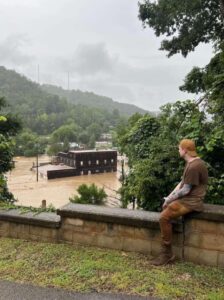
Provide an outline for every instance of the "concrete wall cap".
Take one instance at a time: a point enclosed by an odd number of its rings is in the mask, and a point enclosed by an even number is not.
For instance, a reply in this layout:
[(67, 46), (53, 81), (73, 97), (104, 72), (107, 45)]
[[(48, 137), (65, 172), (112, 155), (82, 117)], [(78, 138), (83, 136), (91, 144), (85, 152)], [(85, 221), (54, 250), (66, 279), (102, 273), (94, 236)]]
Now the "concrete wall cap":
[(55, 213), (51, 213), (43, 212), (35, 215), (33, 212), (23, 213), (18, 209), (11, 209), (9, 210), (0, 210), (0, 220), (2, 220), (23, 224), (35, 225), (45, 227), (55, 228), (59, 228), (60, 226), (60, 216), (59, 216)]
[(83, 219), (102, 222), (120, 224), (124, 225), (128, 225), (142, 227), (158, 227), (159, 223), (159, 213), (154, 212), (150, 212), (139, 210), (132, 210), (120, 208), (111, 208), (102, 206), (77, 204), (70, 203), (57, 210), (57, 214), (63, 217), (83, 218)]
[(191, 213), (186, 216), (187, 219), (198, 219), (212, 221), (220, 222), (224, 222), (224, 205), (220, 205), (204, 204), (204, 208), (203, 212), (195, 212)]

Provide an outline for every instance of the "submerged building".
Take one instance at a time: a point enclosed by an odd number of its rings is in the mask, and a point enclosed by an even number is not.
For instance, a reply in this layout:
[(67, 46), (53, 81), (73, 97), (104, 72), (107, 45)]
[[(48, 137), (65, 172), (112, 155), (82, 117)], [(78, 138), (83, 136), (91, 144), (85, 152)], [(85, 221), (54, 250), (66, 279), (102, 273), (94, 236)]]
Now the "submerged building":
[[(83, 150), (81, 151), (70, 151), (67, 153), (59, 152), (57, 156), (57, 163), (61, 168), (47, 171), (47, 178), (50, 179), (62, 177), (84, 175), (100, 173), (109, 172), (117, 172), (117, 150)], [(63, 165), (66, 166), (64, 169), (62, 167)]]

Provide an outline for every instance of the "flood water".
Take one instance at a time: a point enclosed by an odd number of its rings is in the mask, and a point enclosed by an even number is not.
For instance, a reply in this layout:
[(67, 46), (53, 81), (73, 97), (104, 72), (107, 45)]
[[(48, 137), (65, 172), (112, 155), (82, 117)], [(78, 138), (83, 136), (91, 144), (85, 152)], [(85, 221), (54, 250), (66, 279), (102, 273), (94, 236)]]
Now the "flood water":
[[(120, 207), (119, 195), (115, 192), (120, 188), (120, 183), (118, 179), (120, 175), (119, 166), (117, 172), (111, 173), (94, 174), (78, 176), (48, 180), (39, 175), (38, 182), (37, 181), (37, 176), (35, 171), (31, 170), (32, 164), (37, 162), (35, 157), (28, 158), (26, 157), (14, 157), (15, 164), (15, 168), (7, 174), (9, 190), (13, 193), (14, 197), (18, 200), (17, 205), (40, 207), (42, 200), (47, 200), (47, 205), (52, 204), (56, 208), (58, 208), (68, 203), (69, 203), (69, 197), (78, 194), (77, 189), (82, 183), (89, 184), (95, 183), (99, 187), (103, 187), (108, 196), (106, 206), (115, 207)], [(39, 163), (49, 161), (51, 160), (46, 156), (41, 156), (39, 159)]]

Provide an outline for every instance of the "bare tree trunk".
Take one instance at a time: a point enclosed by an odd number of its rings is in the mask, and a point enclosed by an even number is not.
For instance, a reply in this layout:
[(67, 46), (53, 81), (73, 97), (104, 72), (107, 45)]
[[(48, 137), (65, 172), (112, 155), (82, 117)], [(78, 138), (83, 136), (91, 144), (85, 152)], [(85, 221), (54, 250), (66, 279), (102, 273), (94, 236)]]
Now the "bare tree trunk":
[(224, 0), (219, 0), (220, 2), (220, 6), (221, 14), (224, 21)]

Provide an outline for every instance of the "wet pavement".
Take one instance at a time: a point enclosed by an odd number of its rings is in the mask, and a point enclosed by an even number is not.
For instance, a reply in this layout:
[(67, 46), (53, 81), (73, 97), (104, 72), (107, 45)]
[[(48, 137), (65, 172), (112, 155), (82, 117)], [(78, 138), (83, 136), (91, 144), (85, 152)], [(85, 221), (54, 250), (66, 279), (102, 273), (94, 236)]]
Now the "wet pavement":
[(119, 294), (92, 293), (77, 293), (61, 289), (41, 287), (31, 285), (12, 282), (6, 281), (0, 281), (0, 299), (3, 300), (46, 300), (89, 300), (156, 300), (156, 298), (150, 297), (145, 297)]

